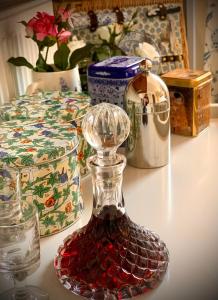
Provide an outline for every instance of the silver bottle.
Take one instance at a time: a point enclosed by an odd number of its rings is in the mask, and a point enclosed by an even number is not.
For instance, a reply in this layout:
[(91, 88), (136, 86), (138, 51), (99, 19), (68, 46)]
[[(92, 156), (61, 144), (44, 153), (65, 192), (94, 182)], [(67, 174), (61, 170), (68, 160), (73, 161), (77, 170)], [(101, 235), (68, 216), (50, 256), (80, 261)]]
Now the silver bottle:
[(128, 164), (138, 168), (152, 168), (164, 166), (168, 163), (169, 156), (170, 136), (170, 108), (169, 93), (166, 85), (160, 77), (150, 72), (152, 65), (150, 60), (146, 59), (139, 64), (142, 72), (134, 77), (129, 83), (125, 91), (124, 104), (125, 109), (131, 121), (131, 127), (129, 136), (126, 145), (126, 152)]

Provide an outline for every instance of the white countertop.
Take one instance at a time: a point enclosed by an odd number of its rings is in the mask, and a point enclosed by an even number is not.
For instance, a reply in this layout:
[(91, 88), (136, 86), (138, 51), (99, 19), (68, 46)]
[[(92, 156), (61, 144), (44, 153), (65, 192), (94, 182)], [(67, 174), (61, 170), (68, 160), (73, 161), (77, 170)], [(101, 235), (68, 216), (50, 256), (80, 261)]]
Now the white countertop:
[[(212, 120), (210, 127), (202, 132), (199, 136), (195, 138), (172, 135), (171, 140), (171, 156), (170, 163), (166, 166), (158, 169), (144, 170), (127, 166), (124, 175), (123, 190), (127, 211), (132, 220), (158, 233), (167, 245), (170, 253), (170, 262), (168, 271), (162, 284), (150, 294), (145, 294), (136, 298), (140, 300), (213, 300), (218, 299), (218, 170), (218, 120)], [(79, 299), (60, 284), (55, 274), (53, 266), (53, 259), (59, 246), (65, 237), (81, 226), (87, 223), (91, 214), (92, 202), (91, 180), (89, 176), (83, 179), (82, 185), (84, 194), (85, 210), (80, 221), (69, 228), (60, 233), (41, 240), (41, 266), (35, 273), (28, 278), (28, 283), (40, 286), (50, 294), (50, 300), (68, 300)]]

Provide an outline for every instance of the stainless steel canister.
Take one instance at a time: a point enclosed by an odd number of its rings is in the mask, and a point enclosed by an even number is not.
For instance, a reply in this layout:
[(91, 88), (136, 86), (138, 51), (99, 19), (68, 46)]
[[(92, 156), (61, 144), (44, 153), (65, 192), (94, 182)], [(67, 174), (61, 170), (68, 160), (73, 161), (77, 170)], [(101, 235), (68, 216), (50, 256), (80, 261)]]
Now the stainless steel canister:
[(131, 121), (131, 130), (126, 145), (126, 151), (128, 164), (138, 168), (152, 168), (164, 166), (168, 163), (169, 156), (170, 136), (170, 110), (169, 93), (166, 85), (160, 77), (150, 72), (152, 65), (150, 60), (146, 59), (139, 64), (142, 72), (134, 77), (129, 83), (125, 91), (124, 104), (125, 109)]

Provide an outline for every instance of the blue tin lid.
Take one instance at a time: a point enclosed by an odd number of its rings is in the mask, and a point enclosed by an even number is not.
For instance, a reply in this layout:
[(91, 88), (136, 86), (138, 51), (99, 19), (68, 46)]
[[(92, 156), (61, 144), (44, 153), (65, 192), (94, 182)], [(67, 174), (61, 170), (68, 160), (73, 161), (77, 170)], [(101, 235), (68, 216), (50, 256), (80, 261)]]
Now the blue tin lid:
[(100, 62), (93, 64), (91, 64), (88, 68), (88, 76), (92, 77), (107, 78), (114, 78), (118, 79), (123, 78), (129, 78), (133, 77), (140, 72), (139, 65), (139, 63), (144, 59), (140, 57), (130, 56), (115, 56)]

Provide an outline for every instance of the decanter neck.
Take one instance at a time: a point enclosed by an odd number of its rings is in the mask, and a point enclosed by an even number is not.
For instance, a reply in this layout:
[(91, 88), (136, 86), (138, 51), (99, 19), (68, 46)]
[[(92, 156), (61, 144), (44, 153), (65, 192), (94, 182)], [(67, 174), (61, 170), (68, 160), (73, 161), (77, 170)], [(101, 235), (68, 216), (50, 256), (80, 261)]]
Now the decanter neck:
[(100, 165), (96, 156), (91, 157), (88, 161), (88, 165), (92, 175), (93, 191), (93, 215), (97, 217), (113, 219), (122, 216), (125, 212), (125, 206), (122, 191), (123, 171), (126, 165), (126, 158), (122, 155), (116, 153), (116, 164), (109, 165), (105, 166)]

